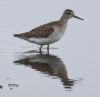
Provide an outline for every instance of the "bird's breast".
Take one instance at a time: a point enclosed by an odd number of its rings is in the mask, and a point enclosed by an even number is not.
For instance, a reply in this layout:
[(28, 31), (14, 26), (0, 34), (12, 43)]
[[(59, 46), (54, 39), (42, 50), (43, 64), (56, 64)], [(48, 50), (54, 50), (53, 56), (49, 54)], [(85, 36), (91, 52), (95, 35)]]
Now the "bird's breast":
[(64, 24), (63, 25), (58, 27), (55, 31), (56, 37), (60, 38), (58, 39), (62, 38), (62, 37), (64, 34), (66, 30), (66, 26), (68, 25)]

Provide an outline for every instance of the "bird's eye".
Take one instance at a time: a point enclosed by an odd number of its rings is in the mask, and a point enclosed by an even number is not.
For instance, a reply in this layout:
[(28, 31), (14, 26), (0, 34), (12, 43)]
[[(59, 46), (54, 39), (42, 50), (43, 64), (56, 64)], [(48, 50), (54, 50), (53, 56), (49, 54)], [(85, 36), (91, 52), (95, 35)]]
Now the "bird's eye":
[(71, 12), (68, 12), (69, 15), (71, 15)]

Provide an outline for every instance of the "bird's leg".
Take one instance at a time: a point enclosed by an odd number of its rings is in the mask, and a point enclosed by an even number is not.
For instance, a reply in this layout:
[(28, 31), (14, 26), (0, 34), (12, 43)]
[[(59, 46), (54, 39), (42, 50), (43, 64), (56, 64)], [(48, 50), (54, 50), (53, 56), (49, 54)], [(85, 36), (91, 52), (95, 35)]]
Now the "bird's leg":
[(47, 46), (47, 52), (49, 55), (49, 43)]
[(41, 45), (39, 49), (41, 53), (42, 49), (42, 46), (44, 45)]

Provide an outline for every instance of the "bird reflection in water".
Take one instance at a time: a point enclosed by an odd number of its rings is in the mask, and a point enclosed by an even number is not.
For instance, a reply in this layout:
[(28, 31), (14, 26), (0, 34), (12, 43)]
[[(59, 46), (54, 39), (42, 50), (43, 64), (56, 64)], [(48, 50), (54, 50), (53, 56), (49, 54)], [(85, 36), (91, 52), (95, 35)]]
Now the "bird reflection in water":
[(74, 85), (74, 80), (68, 78), (68, 74), (66, 70), (65, 66), (62, 60), (56, 56), (48, 54), (41, 54), (43, 55), (39, 54), (35, 54), (37, 55), (32, 55), (26, 56), (22, 59), (14, 61), (15, 64), (23, 65), (31, 67), (31, 68), (41, 72), (41, 73), (48, 74), (50, 76), (52, 76), (52, 78), (57, 78), (61, 79), (61, 81), (66, 89), (69, 90), (71, 90), (73, 85)]

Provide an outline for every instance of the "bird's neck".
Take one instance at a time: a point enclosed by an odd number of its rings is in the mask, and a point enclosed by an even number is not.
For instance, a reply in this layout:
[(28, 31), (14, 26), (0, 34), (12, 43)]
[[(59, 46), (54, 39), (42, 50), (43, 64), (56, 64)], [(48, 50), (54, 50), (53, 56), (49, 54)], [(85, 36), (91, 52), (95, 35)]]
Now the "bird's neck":
[(60, 19), (59, 21), (61, 26), (62, 25), (67, 24), (67, 23), (69, 19), (70, 18), (66, 18), (65, 14), (63, 14)]

